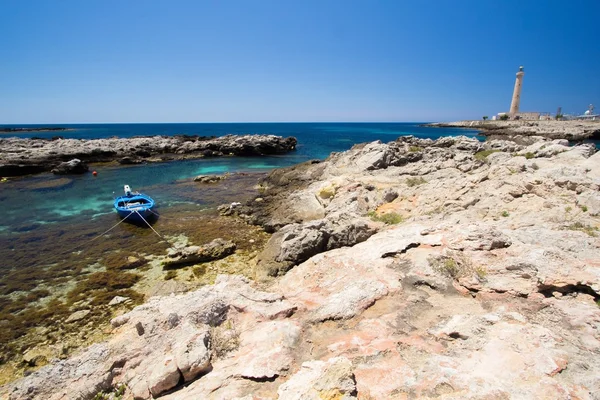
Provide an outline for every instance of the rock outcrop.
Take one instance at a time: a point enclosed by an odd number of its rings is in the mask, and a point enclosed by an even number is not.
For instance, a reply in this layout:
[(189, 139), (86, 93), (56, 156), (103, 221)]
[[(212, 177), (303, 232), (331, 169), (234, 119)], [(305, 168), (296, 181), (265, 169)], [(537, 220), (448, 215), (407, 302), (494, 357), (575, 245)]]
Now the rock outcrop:
[(40, 139), (0, 138), (0, 176), (15, 176), (53, 170), (65, 160), (78, 159), (85, 163), (119, 161), (123, 164), (135, 164), (146, 162), (166, 161), (205, 157), (234, 156), (256, 156), (288, 153), (296, 148), (297, 140), (292, 137), (284, 138), (272, 135), (229, 135), (221, 137), (178, 136), (165, 136), (97, 139), (91, 140), (67, 139), (48, 140)]
[(88, 165), (84, 163), (78, 159), (74, 159), (67, 162), (63, 162), (57, 165), (51, 172), (57, 175), (80, 174), (86, 173), (89, 169)]
[(256, 271), (261, 283), (234, 276), (219, 276), (215, 285), (184, 294), (151, 298), (149, 302), (113, 320), (114, 333), (110, 341), (92, 346), (74, 358), (48, 365), (0, 390), (8, 399), (90, 399), (99, 392), (115, 392), (124, 385), (127, 398), (202, 399), (480, 399), (484, 398), (545, 399), (597, 399), (600, 392), (600, 249), (598, 205), (600, 201), (600, 155), (590, 146), (569, 147), (559, 140), (522, 144), (493, 141), (483, 143), (463, 137), (428, 140), (405, 137), (387, 144), (377, 142), (359, 146), (321, 161), (275, 171), (262, 182), (261, 200), (229, 208), (231, 213), (275, 231), (261, 256)]
[(218, 238), (206, 244), (201, 246), (176, 247), (168, 249), (167, 257), (163, 262), (164, 269), (169, 269), (216, 260), (226, 257), (234, 253), (236, 246), (234, 242)]
[(483, 135), (495, 137), (512, 137), (517, 136), (519, 141), (533, 143), (528, 137), (540, 137), (550, 139), (564, 139), (572, 141), (581, 141), (587, 139), (600, 139), (600, 121), (577, 121), (527, 120), (515, 120), (503, 121), (498, 120), (494, 121), (463, 121), (443, 123), (434, 123), (425, 125), (431, 127), (455, 127), (476, 129), (481, 130)]

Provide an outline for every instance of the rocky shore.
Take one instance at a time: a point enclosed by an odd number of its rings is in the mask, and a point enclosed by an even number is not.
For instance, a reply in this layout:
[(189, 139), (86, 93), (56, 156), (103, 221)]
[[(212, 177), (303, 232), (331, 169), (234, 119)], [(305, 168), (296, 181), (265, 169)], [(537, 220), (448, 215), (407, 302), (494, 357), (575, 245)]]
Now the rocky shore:
[(600, 155), (593, 145), (568, 146), (567, 140), (537, 140), (528, 146), (501, 140), (480, 141), (464, 137), (447, 137), (435, 141), (404, 137), (387, 144), (376, 142), (357, 145), (322, 162), (314, 161), (274, 171), (260, 183), (261, 196), (243, 204), (233, 203), (221, 208), (221, 214), (256, 224), (273, 233), (256, 260), (253, 281), (238, 275), (220, 275), (214, 284), (187, 293), (151, 298), (147, 303), (113, 319), (111, 337), (66, 360), (56, 361), (0, 389), (2, 399), (82, 399), (105, 398), (142, 399), (442, 399), (598, 399), (600, 368)]
[[(0, 138), (0, 176), (17, 176), (55, 170), (61, 163), (79, 159), (78, 164), (118, 161), (122, 164), (131, 164), (147, 162), (156, 162), (205, 157), (234, 156), (251, 156), (281, 154), (295, 150), (297, 142), (293, 137), (284, 138), (272, 135), (229, 135), (221, 137), (179, 136), (171, 136), (137, 137), (128, 139), (118, 138), (87, 140), (58, 138), (49, 140), (39, 139)], [(88, 169), (79, 167), (75, 172), (81, 172)]]
[[(477, 129), (481, 130), (483, 135), (488, 136), (505, 136), (537, 136), (549, 139), (566, 139), (570, 141), (580, 141), (588, 139), (600, 140), (600, 121), (549, 121), (544, 120), (536, 121), (520, 120), (498, 121), (463, 121), (444, 123), (435, 123), (424, 125), (431, 127), (457, 127)], [(534, 141), (540, 138), (534, 138)]]
[(14, 133), (33, 132), (37, 132), (58, 131), (66, 131), (70, 129), (63, 127), (0, 127), (0, 133)]

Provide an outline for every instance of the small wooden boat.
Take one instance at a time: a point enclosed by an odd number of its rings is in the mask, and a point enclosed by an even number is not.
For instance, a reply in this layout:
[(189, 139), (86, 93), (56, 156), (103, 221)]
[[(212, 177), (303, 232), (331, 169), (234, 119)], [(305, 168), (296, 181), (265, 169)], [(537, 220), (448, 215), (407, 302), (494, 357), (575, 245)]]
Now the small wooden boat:
[(156, 213), (152, 210), (155, 205), (155, 201), (150, 197), (144, 194), (137, 192), (132, 192), (129, 185), (124, 185), (124, 189), (125, 195), (117, 197), (114, 201), (114, 206), (119, 216), (127, 222), (143, 223), (156, 216)]

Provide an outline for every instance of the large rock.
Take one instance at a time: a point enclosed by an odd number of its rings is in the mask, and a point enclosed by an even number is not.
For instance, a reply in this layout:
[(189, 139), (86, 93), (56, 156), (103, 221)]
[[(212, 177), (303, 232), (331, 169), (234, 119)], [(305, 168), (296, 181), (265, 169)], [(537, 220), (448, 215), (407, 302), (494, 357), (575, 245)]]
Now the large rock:
[(163, 262), (163, 266), (165, 269), (169, 269), (216, 260), (226, 257), (234, 253), (237, 245), (234, 242), (225, 240), (220, 238), (217, 238), (207, 244), (200, 246), (191, 246), (180, 248), (175, 248), (169, 249), (167, 258)]
[(205, 183), (216, 183), (223, 180), (227, 179), (227, 175), (199, 175), (194, 178), (195, 183), (196, 182)]
[(339, 357), (330, 359), (326, 361), (312, 361), (304, 362), (298, 372), (278, 388), (278, 395), (280, 400), (311, 400), (334, 399), (345, 400), (356, 399), (356, 386), (354, 378), (352, 362), (348, 359), (343, 357)]
[(461, 121), (446, 123), (441, 123), (427, 124), (427, 126), (436, 127), (461, 127), (480, 130), (482, 135), (489, 136), (511, 138), (515, 136), (536, 136), (540, 139), (564, 139), (576, 141), (597, 137), (600, 131), (600, 123), (597, 121), (569, 121), (537, 120), (533, 121), (529, 120), (485, 121), (480, 120), (478, 121)]
[[(80, 355), (42, 368), (19, 381), (0, 389), (1, 394), (11, 399), (88, 399), (126, 383), (125, 398), (174, 400), (279, 398), (286, 399), (416, 398), (479, 399), (487, 398), (594, 399), (599, 392), (600, 310), (596, 303), (600, 293), (600, 220), (595, 212), (600, 176), (598, 153), (590, 155), (590, 148), (563, 148), (566, 143), (544, 140), (537, 150), (553, 150), (543, 156), (512, 154), (540, 140), (512, 145), (487, 146), (471, 139), (453, 138), (436, 141), (405, 137), (386, 145), (359, 146), (319, 163), (309, 163), (273, 173), (263, 183), (260, 201), (234, 207), (235, 214), (277, 230), (260, 259), (281, 264), (274, 269), (276, 275), (295, 264), (285, 275), (254, 287), (247, 278), (219, 276), (214, 284), (192, 292), (151, 298), (147, 303), (111, 320), (115, 332), (107, 343), (83, 351)], [(284, 209), (314, 196), (309, 208), (319, 213), (296, 213), (292, 225), (283, 222)], [(474, 153), (489, 148), (501, 150), (482, 161)], [(376, 219), (394, 212), (386, 224)], [(29, 348), (27, 360), (37, 353)], [(277, 211), (279, 222), (269, 213)]]
[(312, 221), (301, 224), (290, 224), (274, 234), (267, 243), (264, 249), (258, 257), (256, 271), (258, 278), (265, 278), (269, 276), (277, 276), (286, 272), (294, 266), (321, 252), (345, 246), (351, 246), (366, 240), (377, 231), (373, 225), (360, 217), (353, 220), (328, 218), (320, 220)]
[(82, 174), (88, 171), (89, 169), (88, 165), (78, 159), (73, 159), (69, 161), (60, 163), (50, 171), (57, 175), (78, 174)]
[(237, 366), (240, 375), (245, 378), (254, 379), (271, 379), (280, 375), (291, 368), (294, 359), (293, 356), (294, 349), (298, 342), (301, 330), (298, 325), (290, 321), (271, 321), (260, 325), (258, 329), (243, 333), (240, 338), (240, 348)]
[(91, 140), (69, 139), (52, 140), (38, 139), (0, 138), (0, 175), (10, 176), (41, 172), (50, 170), (62, 160), (70, 158), (81, 160), (79, 165), (61, 165), (55, 168), (58, 174), (73, 173), (82, 173), (86, 171), (83, 162), (106, 162), (119, 160), (123, 164), (135, 164), (145, 162), (170, 161), (176, 158), (193, 158), (237, 155), (238, 156), (257, 156), (288, 153), (296, 148), (297, 140), (292, 137), (284, 138), (272, 135), (228, 135), (221, 137), (181, 136), (166, 136), (95, 139)]
[[(292, 314), (294, 307), (277, 294), (261, 292), (251, 287), (247, 279), (235, 276), (219, 276), (215, 285), (187, 294), (150, 298), (146, 304), (137, 307), (130, 312), (114, 319), (112, 323), (116, 330), (109, 341), (89, 348), (76, 357), (46, 366), (6, 388), (10, 394), (10, 399), (24, 399), (35, 398), (52, 400), (78, 398), (91, 399), (100, 392), (109, 391), (120, 383), (125, 383), (135, 398), (144, 399), (160, 396), (183, 382), (191, 382), (209, 372), (212, 367), (213, 348), (211, 344), (211, 330), (223, 323), (230, 309), (235, 308), (238, 318), (246, 316), (249, 322), (242, 336), (240, 354), (246, 354), (247, 361), (239, 365), (248, 368), (244, 374), (260, 376), (271, 376), (289, 368), (293, 359), (292, 350), (298, 338), (300, 330), (296, 323), (276, 320)], [(272, 342), (266, 338), (277, 339), (281, 350), (273, 351)], [(280, 364), (274, 363), (269, 355), (280, 355)], [(256, 322), (266, 317), (270, 322), (262, 324)]]

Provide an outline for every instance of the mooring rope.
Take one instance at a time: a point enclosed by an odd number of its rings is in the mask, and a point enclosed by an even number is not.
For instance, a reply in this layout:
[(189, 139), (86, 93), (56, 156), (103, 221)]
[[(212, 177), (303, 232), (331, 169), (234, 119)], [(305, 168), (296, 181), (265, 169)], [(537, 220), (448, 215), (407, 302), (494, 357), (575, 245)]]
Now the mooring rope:
[(162, 239), (162, 236), (151, 226), (137, 210), (133, 210), (148, 226), (153, 231)]
[(92, 242), (97, 239), (105, 235), (127, 219), (134, 211), (133, 209), (126, 217), (121, 220), (116, 224), (104, 232), (89, 240), (88, 242), (82, 243), (74, 247), (66, 252), (66, 253), (70, 253), (72, 252), (79, 247)]

